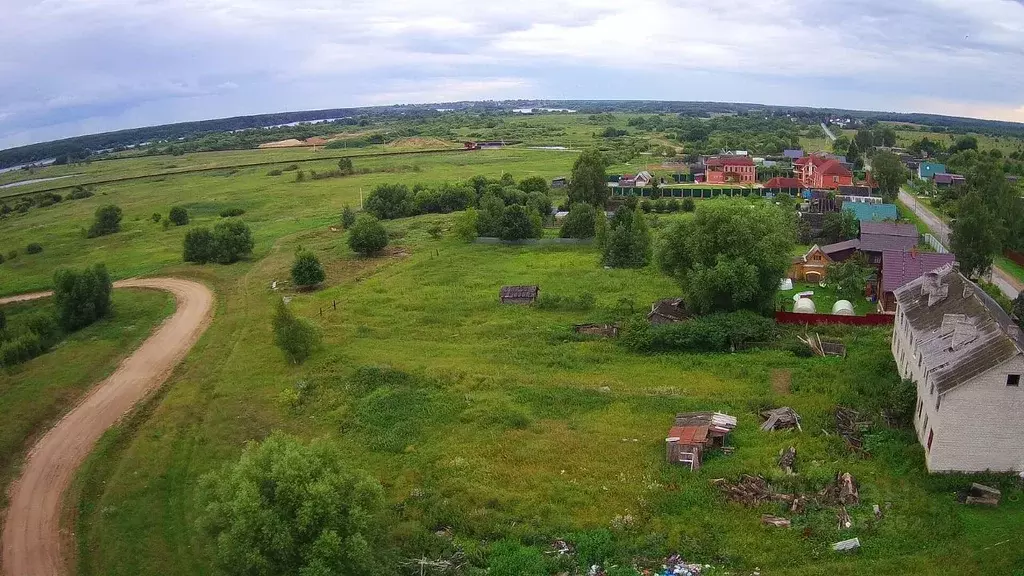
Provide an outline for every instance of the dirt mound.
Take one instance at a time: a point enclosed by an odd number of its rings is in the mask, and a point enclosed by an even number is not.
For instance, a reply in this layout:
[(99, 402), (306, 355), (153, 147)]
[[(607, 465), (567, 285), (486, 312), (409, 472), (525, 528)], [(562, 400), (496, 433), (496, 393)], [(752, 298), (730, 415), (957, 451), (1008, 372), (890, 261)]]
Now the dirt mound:
[(261, 144), (257, 147), (260, 149), (286, 148), (293, 147), (300, 147), (308, 145), (302, 141), (292, 138), (294, 139), (289, 139)]
[(398, 139), (386, 145), (391, 148), (414, 149), (433, 149), (454, 147), (453, 143), (436, 138), (426, 137), (410, 137)]

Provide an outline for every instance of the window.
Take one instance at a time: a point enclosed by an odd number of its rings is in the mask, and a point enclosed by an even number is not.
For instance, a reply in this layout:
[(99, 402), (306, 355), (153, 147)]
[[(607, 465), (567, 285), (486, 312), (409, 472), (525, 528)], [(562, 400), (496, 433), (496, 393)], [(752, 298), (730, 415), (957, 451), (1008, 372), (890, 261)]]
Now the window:
[(918, 418), (920, 418), (923, 408), (923, 400), (919, 400), (917, 414)]
[(936, 398), (936, 403), (935, 408), (936, 406), (936, 411), (938, 411), (940, 407), (941, 401), (941, 395)]
[(923, 359), (923, 354), (921, 354), (920, 356), (919, 354), (918, 361), (919, 359), (918, 365), (919, 369), (922, 365)]
[(927, 450), (930, 452), (934, 438), (934, 430), (929, 430), (928, 438), (927, 443)]
[(1007, 376), (1007, 386), (1015, 387), (1019, 387), (1020, 383), (1021, 375), (1017, 374), (1011, 374)]
[(935, 388), (934, 383), (933, 383), (930, 388), (930, 395), (934, 395), (935, 391)]
[(924, 418), (922, 429), (923, 430), (927, 430), (928, 428), (928, 421), (929, 419), (927, 413)]

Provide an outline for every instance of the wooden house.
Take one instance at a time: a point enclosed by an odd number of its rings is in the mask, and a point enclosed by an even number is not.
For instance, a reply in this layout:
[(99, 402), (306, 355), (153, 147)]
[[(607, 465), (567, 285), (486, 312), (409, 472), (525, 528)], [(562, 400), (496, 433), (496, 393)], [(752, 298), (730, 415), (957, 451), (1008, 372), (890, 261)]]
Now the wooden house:
[(692, 412), (677, 414), (666, 441), (666, 457), (668, 462), (687, 466), (694, 471), (700, 468), (706, 451), (715, 448), (724, 448), (727, 436), (737, 425), (736, 418), (725, 414), (714, 412)]
[(687, 318), (684, 302), (679, 298), (663, 299), (653, 303), (651, 309), (647, 316), (648, 320), (653, 324), (660, 324), (680, 322)]
[(534, 303), (539, 294), (539, 287), (534, 285), (532, 286), (505, 286), (500, 289), (499, 297), (502, 304), (511, 304), (528, 305)]

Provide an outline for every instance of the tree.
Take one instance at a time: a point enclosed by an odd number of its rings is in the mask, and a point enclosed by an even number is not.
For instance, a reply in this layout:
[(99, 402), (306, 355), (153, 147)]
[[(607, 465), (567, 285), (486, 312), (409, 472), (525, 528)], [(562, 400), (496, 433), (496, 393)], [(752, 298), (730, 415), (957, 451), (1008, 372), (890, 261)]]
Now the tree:
[(973, 136), (959, 136), (956, 140), (948, 149), (948, 153), (952, 155), (958, 152), (968, 150), (978, 150), (978, 145), (977, 138)]
[(172, 207), (168, 217), (171, 222), (176, 225), (179, 226), (185, 225), (189, 223), (189, 217), (187, 211), (181, 207)]
[(895, 130), (889, 126), (885, 126), (877, 129), (874, 132), (874, 146), (892, 147), (895, 146), (897, 138)]
[(1015, 299), (1014, 299), (1012, 307), (1012, 312), (1015, 317), (1018, 324), (1024, 329), (1024, 291), (1021, 291)]
[(859, 150), (865, 152), (872, 148), (874, 144), (874, 136), (871, 130), (867, 129), (859, 129), (854, 137), (854, 141), (857, 145)]
[(971, 278), (977, 278), (988, 272), (992, 265), (994, 257), (1000, 246), (998, 233), (999, 219), (985, 204), (981, 196), (976, 192), (971, 192), (961, 201), (959, 216), (952, 226), (950, 240), (952, 250), (960, 264), (960, 271)]
[(62, 268), (57, 270), (54, 275), (53, 300), (58, 321), (65, 330), (70, 332), (88, 325), (109, 312), (111, 305), (112, 282), (103, 264), (97, 264), (91, 267), (80, 270)]
[(505, 208), (503, 215), (500, 221), (500, 239), (508, 241), (515, 241), (530, 238), (536, 238), (540, 237), (540, 231), (531, 218), (531, 213), (536, 213), (520, 205), (513, 205)]
[(829, 244), (857, 238), (859, 234), (859, 222), (853, 212), (849, 210), (842, 210), (838, 212), (830, 212), (825, 214), (823, 220), (821, 236), (824, 241)]
[(190, 228), (186, 233), (183, 244), (183, 260), (186, 262), (191, 262), (199, 264), (204, 264), (213, 260), (216, 253), (216, 248), (213, 235), (209, 229), (204, 227)]
[(474, 208), (470, 207), (456, 217), (455, 227), (454, 228), (456, 237), (468, 243), (476, 239), (478, 235), (478, 211)]
[(344, 229), (349, 229), (355, 223), (356, 219), (356, 214), (354, 210), (347, 204), (346, 204), (343, 209), (341, 217), (341, 222)]
[(120, 231), (120, 223), (122, 219), (122, 211), (117, 205), (105, 205), (97, 209), (94, 222), (88, 231), (88, 237), (92, 238), (115, 233)]
[(293, 363), (297, 364), (301, 363), (311, 355), (320, 342), (320, 336), (315, 327), (308, 320), (297, 318), (285, 304), (283, 300), (279, 299), (272, 322), (272, 326), (276, 345), (283, 351), (287, 359)]
[(366, 473), (346, 468), (347, 459), (326, 439), (305, 445), (293, 437), (275, 431), (262, 443), (248, 442), (239, 460), (201, 477), (199, 488), (199, 526), (212, 537), (216, 561), (223, 573), (233, 576), (288, 574), (304, 576), (350, 576), (380, 574), (384, 501), (382, 487)]
[(696, 204), (692, 197), (687, 197), (682, 200), (681, 207), (683, 212), (694, 212), (696, 208)]
[(301, 251), (297, 254), (291, 270), (291, 275), (293, 283), (298, 286), (304, 288), (315, 286), (323, 282), (326, 276), (323, 267), (313, 252), (305, 251)]
[(596, 228), (596, 210), (592, 205), (580, 203), (572, 205), (562, 224), (560, 231), (559, 236), (563, 238), (590, 238), (594, 237)]
[(617, 210), (610, 224), (607, 239), (607, 243), (604, 249), (603, 264), (607, 266), (621, 268), (641, 268), (650, 263), (652, 250), (650, 233), (643, 212), (638, 205), (635, 209), (624, 206)]
[(851, 141), (845, 153), (848, 161), (851, 163), (860, 158), (861, 152), (856, 142), (857, 141)]
[(872, 176), (878, 184), (884, 202), (894, 203), (897, 197), (901, 186), (906, 183), (909, 177), (909, 173), (900, 160), (898, 156), (888, 152), (878, 152), (871, 157), (872, 167)]
[(216, 223), (212, 232), (214, 249), (213, 259), (219, 263), (224, 264), (234, 263), (244, 257), (251, 255), (254, 245), (254, 240), (250, 229), (243, 221), (233, 219)]
[(570, 204), (575, 203), (587, 203), (602, 209), (607, 201), (609, 194), (605, 169), (605, 160), (600, 151), (596, 149), (588, 149), (583, 152), (574, 163), (568, 188), (568, 196)]
[(527, 207), (537, 212), (537, 213), (543, 220), (551, 217), (553, 210), (553, 206), (550, 198), (546, 193), (536, 192), (530, 192), (527, 197), (526, 202)]
[(352, 159), (348, 157), (343, 157), (338, 160), (338, 170), (344, 175), (350, 175), (354, 173), (354, 169)]
[(400, 218), (412, 215), (414, 211), (413, 197), (408, 187), (403, 184), (383, 184), (376, 187), (366, 198), (363, 210), (382, 220)]
[(608, 219), (604, 210), (597, 208), (595, 211), (595, 246), (602, 252), (602, 257), (608, 241)]
[(485, 237), (497, 237), (501, 235), (500, 225), (505, 209), (505, 205), (503, 201), (495, 195), (489, 194), (485, 194), (480, 201), (480, 209), (477, 224), (479, 235)]
[(667, 231), (661, 244), (658, 256), (661, 269), (680, 283), (688, 308), (698, 313), (727, 312), (742, 310), (768, 312), (773, 308), (778, 285), (790, 265), (795, 236), (795, 225), (792, 216), (770, 203), (754, 203), (738, 199), (719, 199), (701, 203), (693, 219), (680, 221)]
[(373, 255), (381, 251), (388, 243), (388, 233), (378, 219), (368, 214), (363, 214), (358, 217), (349, 234), (348, 244), (352, 250), (365, 256)]
[(538, 176), (533, 176), (522, 179), (519, 183), (518, 188), (526, 193), (537, 192), (546, 195), (549, 193), (549, 187), (548, 182), (544, 177)]
[(858, 253), (842, 262), (835, 262), (828, 265), (826, 275), (829, 283), (833, 286), (840, 297), (849, 300), (853, 300), (862, 295), (867, 281), (874, 271), (869, 265), (862, 254)]
[(848, 154), (848, 150), (850, 146), (853, 142), (848, 136), (844, 135), (839, 135), (833, 143), (832, 148), (834, 153), (839, 155)]

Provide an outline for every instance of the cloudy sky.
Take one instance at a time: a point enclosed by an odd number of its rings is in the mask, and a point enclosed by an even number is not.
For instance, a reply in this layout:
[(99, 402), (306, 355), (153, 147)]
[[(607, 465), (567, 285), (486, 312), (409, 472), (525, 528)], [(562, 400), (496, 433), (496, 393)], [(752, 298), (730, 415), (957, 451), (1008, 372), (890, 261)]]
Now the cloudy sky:
[(1024, 0), (732, 0), (725, 2), (678, 0), (369, 0), (0, 0), (0, 148), (79, 134), (171, 122), (280, 111), (382, 104), (508, 98), (710, 100), (924, 112), (1024, 121)]

